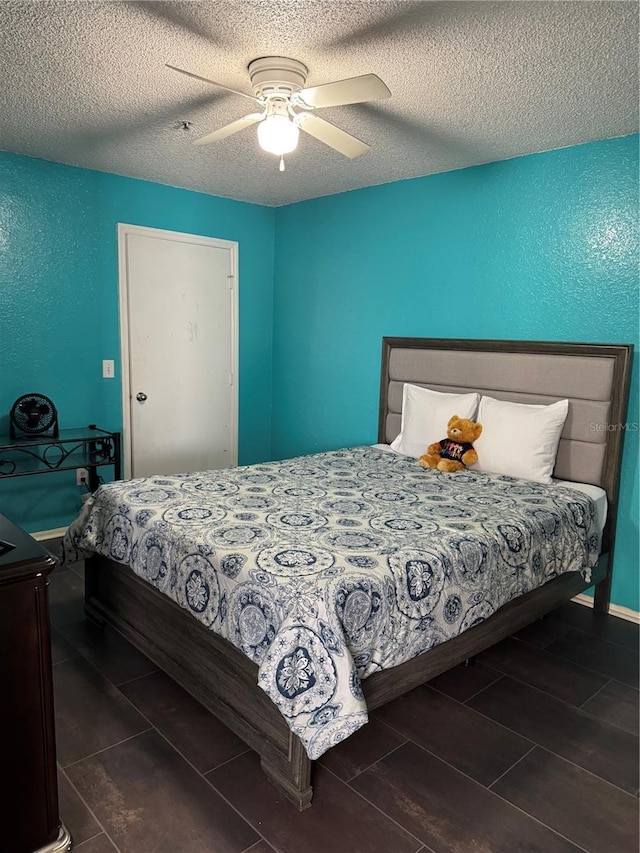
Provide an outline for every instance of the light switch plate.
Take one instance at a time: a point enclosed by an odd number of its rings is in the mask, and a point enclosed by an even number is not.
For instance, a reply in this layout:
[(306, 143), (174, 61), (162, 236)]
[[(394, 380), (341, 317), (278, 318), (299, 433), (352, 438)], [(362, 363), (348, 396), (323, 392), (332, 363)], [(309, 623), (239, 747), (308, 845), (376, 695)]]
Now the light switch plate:
[(103, 378), (114, 378), (115, 374), (115, 367), (114, 360), (103, 360), (102, 365), (102, 372)]

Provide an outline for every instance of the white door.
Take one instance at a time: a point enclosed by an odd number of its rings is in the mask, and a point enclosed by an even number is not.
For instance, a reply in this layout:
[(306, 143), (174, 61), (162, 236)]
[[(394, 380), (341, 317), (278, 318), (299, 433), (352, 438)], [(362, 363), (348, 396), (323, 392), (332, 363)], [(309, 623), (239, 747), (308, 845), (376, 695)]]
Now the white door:
[(125, 476), (136, 477), (223, 468), (236, 464), (237, 376), (237, 298), (236, 275), (237, 243), (119, 224), (121, 336), (122, 342)]

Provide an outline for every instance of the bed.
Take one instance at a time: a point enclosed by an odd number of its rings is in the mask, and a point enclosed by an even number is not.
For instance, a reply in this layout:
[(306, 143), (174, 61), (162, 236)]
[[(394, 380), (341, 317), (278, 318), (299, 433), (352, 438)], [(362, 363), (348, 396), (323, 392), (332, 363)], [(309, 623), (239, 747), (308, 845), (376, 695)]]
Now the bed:
[[(274, 785), (301, 810), (311, 805), (313, 759), (365, 723), (369, 712), (485, 649), (593, 585), (595, 609), (608, 609), (623, 430), (609, 427), (624, 422), (630, 370), (631, 346), (470, 340), (387, 338), (383, 339), (378, 444), (229, 471), (130, 481), (117, 490), (104, 487), (79, 527), (70, 527), (66, 547), (75, 556), (82, 535), (86, 560), (86, 613), (97, 624), (111, 623), (260, 755), (262, 768)], [(443, 393), (476, 393), (503, 401), (544, 406), (569, 398), (570, 406), (558, 448), (553, 477), (563, 482), (549, 486), (469, 471), (453, 475), (422, 471), (415, 459), (388, 451), (400, 431), (405, 383)], [(475, 523), (497, 535), (501, 517), (519, 519), (524, 501), (548, 526), (562, 512), (579, 517), (578, 532), (558, 534), (551, 550), (538, 545), (529, 570), (513, 554), (513, 524), (498, 543), (476, 540)], [(606, 525), (598, 530), (597, 508), (592, 499), (570, 487), (573, 482), (599, 487), (606, 493)], [(427, 525), (446, 550), (425, 556)], [(206, 561), (218, 565), (215, 595), (201, 568)], [(316, 602), (309, 597), (318, 574), (328, 590)], [(184, 496), (218, 496), (222, 510)], [(446, 523), (431, 524), (431, 507), (445, 508)], [(446, 578), (462, 585), (465, 594), (443, 593)], [(209, 629), (222, 618), (228, 627), (226, 639)], [(164, 509), (169, 492), (179, 492), (181, 504)], [(168, 555), (176, 555), (184, 577), (179, 583)], [(276, 616), (275, 593), (286, 595), (286, 607)], [(205, 537), (196, 549), (189, 539), (197, 526)], [(97, 529), (100, 514), (113, 520), (109, 531)], [(329, 612), (329, 597), (340, 613)], [(489, 592), (482, 585), (495, 578)]]

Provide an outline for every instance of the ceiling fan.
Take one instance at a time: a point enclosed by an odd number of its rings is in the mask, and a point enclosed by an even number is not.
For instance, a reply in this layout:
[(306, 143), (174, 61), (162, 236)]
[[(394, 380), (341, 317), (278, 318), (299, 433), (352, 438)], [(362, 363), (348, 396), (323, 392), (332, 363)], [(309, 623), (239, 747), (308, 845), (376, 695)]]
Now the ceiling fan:
[(300, 129), (347, 157), (352, 159), (366, 153), (371, 146), (311, 112), (319, 108), (340, 106), (388, 98), (392, 94), (381, 79), (373, 73), (311, 87), (304, 88), (308, 70), (301, 61), (284, 57), (261, 57), (249, 63), (248, 68), (253, 94), (238, 91), (217, 82), (169, 64), (166, 67), (193, 78), (213, 85), (253, 101), (260, 109), (198, 139), (194, 144), (205, 145), (219, 141), (257, 123), (258, 139), (261, 149), (280, 157), (280, 170), (284, 172), (284, 155), (296, 149)]

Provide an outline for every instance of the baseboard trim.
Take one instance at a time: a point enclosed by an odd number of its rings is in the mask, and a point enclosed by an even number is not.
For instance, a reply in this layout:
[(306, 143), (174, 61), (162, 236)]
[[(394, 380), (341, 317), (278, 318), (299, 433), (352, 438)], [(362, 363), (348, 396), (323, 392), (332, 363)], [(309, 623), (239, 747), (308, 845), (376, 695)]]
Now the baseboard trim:
[(30, 534), (35, 540), (40, 542), (64, 537), (67, 531), (68, 527), (61, 527), (53, 529), (35, 532)]
[[(630, 608), (614, 604), (609, 604), (609, 614), (626, 620), (640, 625), (640, 612), (635, 611)], [(582, 593), (571, 599), (575, 602), (593, 608), (593, 598)]]

